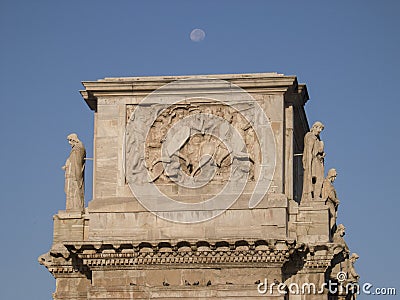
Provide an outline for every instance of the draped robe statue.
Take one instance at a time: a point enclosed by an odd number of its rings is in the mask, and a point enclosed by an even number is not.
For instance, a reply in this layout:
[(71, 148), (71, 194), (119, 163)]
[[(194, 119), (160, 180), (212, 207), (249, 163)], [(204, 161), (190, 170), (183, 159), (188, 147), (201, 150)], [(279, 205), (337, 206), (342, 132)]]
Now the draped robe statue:
[(329, 210), (330, 224), (331, 234), (333, 234), (333, 231), (336, 224), (337, 216), (337, 212), (338, 206), (340, 203), (339, 199), (337, 198), (337, 194), (335, 189), (333, 185), (333, 183), (336, 179), (337, 173), (335, 169), (330, 169), (323, 183), (322, 192), (322, 199), (326, 200), (325, 201), (325, 204), (328, 206)]
[(320, 139), (319, 133), (324, 129), (324, 125), (320, 122), (315, 122), (310, 131), (305, 135), (304, 140), (304, 148), (302, 161), (303, 165), (304, 172), (303, 183), (303, 188), (302, 201), (308, 201), (314, 199), (320, 198), (322, 190), (322, 185), (324, 178), (324, 159), (325, 155), (324, 148), (324, 143)]
[(348, 282), (353, 283), (354, 283), (358, 282), (360, 277), (358, 273), (356, 271), (354, 265), (359, 256), (357, 253), (353, 253), (350, 257), (348, 261), (347, 272), (347, 278)]
[(65, 182), (66, 204), (66, 211), (84, 211), (84, 173), (86, 152), (85, 148), (83, 144), (75, 133), (73, 133), (67, 136), (68, 141), (71, 146), (71, 151), (69, 156), (67, 159), (65, 164), (62, 168), (65, 172)]

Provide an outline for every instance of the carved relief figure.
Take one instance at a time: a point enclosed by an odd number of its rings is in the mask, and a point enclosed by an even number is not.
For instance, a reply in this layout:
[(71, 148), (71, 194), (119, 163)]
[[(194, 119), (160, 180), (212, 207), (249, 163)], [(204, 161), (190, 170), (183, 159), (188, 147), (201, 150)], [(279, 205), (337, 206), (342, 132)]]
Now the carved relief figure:
[(162, 175), (179, 182), (182, 178), (180, 172), (181, 167), (180, 160), (181, 159), (185, 161), (185, 166), (188, 167), (189, 165), (189, 160), (180, 150), (187, 142), (190, 138), (190, 128), (186, 126), (182, 126), (176, 130), (173, 134), (172, 138), (168, 141), (163, 139), (162, 143), (165, 144), (164, 152), (160, 158), (156, 157), (152, 159), (154, 159), (150, 166), (150, 171), (156, 171), (152, 173), (155, 175), (151, 180), (152, 182), (158, 179)]
[(69, 156), (65, 164), (62, 168), (65, 172), (65, 182), (66, 204), (66, 211), (83, 211), (84, 207), (84, 173), (86, 152), (85, 148), (83, 144), (75, 133), (73, 133), (67, 136), (67, 140), (71, 146), (71, 151)]
[(142, 115), (140, 114), (136, 115), (132, 115), (131, 118), (132, 119), (136, 118), (138, 122), (137, 123), (137, 127), (133, 127), (128, 131), (127, 136), (127, 143), (136, 146), (134, 147), (128, 148), (127, 154), (127, 159), (130, 163), (130, 167), (129, 169), (132, 175), (133, 181), (138, 182), (145, 179), (143, 178), (142, 173), (145, 169), (145, 158), (141, 156), (139, 151), (131, 150), (136, 148), (143, 147), (146, 140), (146, 135), (145, 137), (147, 127), (147, 123), (146, 123), (148, 116), (153, 112), (149, 110), (147, 113), (149, 115)]
[(315, 122), (312, 127), (310, 131), (305, 135), (304, 140), (304, 149), (302, 161), (303, 165), (304, 172), (303, 191), (302, 201), (306, 201), (317, 198), (321, 197), (322, 184), (324, 179), (324, 159), (325, 155), (324, 148), (324, 143), (320, 139), (320, 134), (324, 128), (324, 125), (320, 122)]
[(198, 147), (198, 153), (197, 157), (196, 157), (198, 161), (197, 165), (193, 170), (191, 174), (192, 177), (198, 177), (201, 172), (203, 177), (209, 179), (212, 175), (214, 173), (216, 164), (215, 159), (217, 150), (217, 146), (216, 141), (211, 135), (206, 134), (203, 137)]
[(322, 194), (322, 199), (326, 200), (325, 204), (329, 207), (330, 221), (330, 226), (331, 232), (333, 231), (335, 224), (336, 226), (337, 214), (338, 206), (340, 202), (338, 198), (337, 199), (337, 194), (333, 184), (337, 176), (337, 173), (335, 169), (330, 169), (323, 183)]
[[(195, 104), (177, 104), (167, 108), (160, 113), (152, 125), (146, 140), (145, 164), (150, 172), (150, 182), (163, 182), (195, 179), (201, 181), (206, 178), (220, 182), (231, 179), (236, 180), (250, 176), (250, 180), (254, 180), (255, 174), (254, 170), (255, 158), (259, 159), (259, 155), (255, 155), (259, 148), (259, 144), (251, 124), (242, 116), (240, 112), (228, 106), (208, 102), (204, 103), (199, 102)], [(129, 167), (142, 172), (142, 168), (138, 167), (134, 155), (128, 151)], [(233, 139), (235, 130), (243, 139), (243, 144)], [(134, 139), (130, 138), (126, 143), (133, 146)], [(236, 167), (231, 170), (232, 161), (236, 162)], [(182, 172), (190, 178), (185, 178), (179, 175)], [(228, 150), (226, 145), (232, 145), (232, 149)], [(136, 128), (131, 128), (137, 136)], [(142, 145), (141, 139), (138, 144)], [(170, 137), (167, 139), (167, 132)]]

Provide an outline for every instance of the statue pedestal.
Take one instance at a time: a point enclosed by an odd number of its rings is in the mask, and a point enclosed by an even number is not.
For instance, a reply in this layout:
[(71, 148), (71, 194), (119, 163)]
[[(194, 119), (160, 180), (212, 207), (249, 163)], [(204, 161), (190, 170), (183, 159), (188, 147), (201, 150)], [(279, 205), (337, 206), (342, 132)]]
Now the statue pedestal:
[(329, 218), (329, 213), (328, 208), (325, 204), (325, 200), (319, 200), (303, 201), (298, 208), (298, 212), (295, 223), (297, 228), (297, 236), (299, 242), (307, 243), (328, 242), (330, 241)]
[(85, 219), (84, 214), (80, 211), (59, 211), (58, 214), (53, 216), (54, 224), (54, 238), (53, 245), (67, 240), (80, 241), (84, 239), (84, 233)]

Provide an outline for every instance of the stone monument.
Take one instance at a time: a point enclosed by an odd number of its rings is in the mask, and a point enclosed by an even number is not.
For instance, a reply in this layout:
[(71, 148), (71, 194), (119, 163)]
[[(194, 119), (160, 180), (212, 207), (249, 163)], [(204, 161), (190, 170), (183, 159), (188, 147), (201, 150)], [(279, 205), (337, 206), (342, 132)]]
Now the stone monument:
[(62, 168), (65, 172), (65, 182), (66, 204), (66, 211), (75, 211), (82, 212), (84, 209), (84, 175), (86, 152), (82, 142), (78, 138), (77, 134), (73, 133), (68, 135), (67, 139), (71, 147), (71, 151), (69, 156), (65, 164)]
[[(93, 197), (85, 208), (83, 198), (85, 149), (75, 133), (68, 136), (72, 149), (65, 167), (67, 208), (55, 214), (53, 244), (49, 252), (39, 257), (39, 262), (51, 272), (57, 281), (54, 299), (248, 299), (255, 298), (278, 299), (346, 299), (354, 293), (333, 293), (323, 286), (329, 281), (341, 282), (344, 265), (351, 283), (360, 278), (354, 269), (355, 255), (349, 257), (349, 250), (344, 240), (344, 225), (336, 225), (336, 216), (339, 202), (333, 184), (337, 172), (329, 171), (324, 182), (324, 167), (325, 149), (319, 135), (325, 126), (317, 121), (310, 130), (304, 108), (308, 98), (307, 86), (298, 83), (296, 77), (274, 73), (191, 76), (172, 76), (108, 78), (83, 83), (85, 88), (81, 94), (94, 115)], [(306, 292), (301, 288), (304, 284), (315, 285), (315, 291)], [(299, 286), (299, 294), (292, 289)]]

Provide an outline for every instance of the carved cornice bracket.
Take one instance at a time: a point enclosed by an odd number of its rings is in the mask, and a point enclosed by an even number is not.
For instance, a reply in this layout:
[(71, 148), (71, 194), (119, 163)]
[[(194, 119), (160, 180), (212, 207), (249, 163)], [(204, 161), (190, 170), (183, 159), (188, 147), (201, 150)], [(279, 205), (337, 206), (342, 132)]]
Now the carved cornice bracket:
[(69, 242), (65, 243), (65, 247), (82, 261), (83, 265), (91, 269), (100, 268), (148, 268), (159, 267), (162, 265), (169, 265), (202, 268), (208, 268), (215, 265), (232, 266), (244, 265), (242, 266), (254, 265), (268, 267), (275, 266), (280, 267), (289, 259), (290, 255), (295, 246), (294, 241), (264, 240), (257, 240), (251, 241), (240, 240), (236, 241), (199, 241), (193, 242), (185, 241), (181, 241), (175, 244), (167, 242), (152, 243), (146, 242), (129, 242), (125, 241), (103, 242)]

